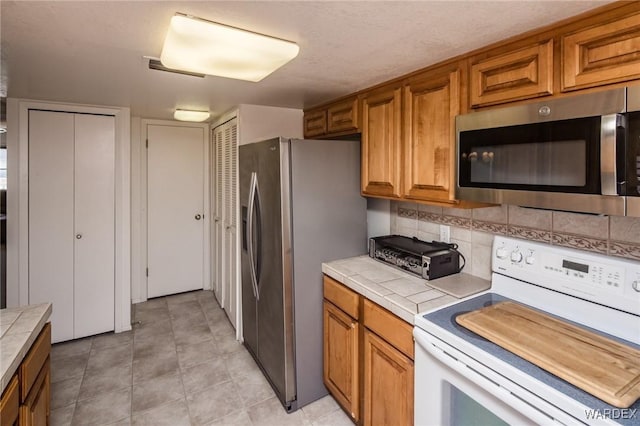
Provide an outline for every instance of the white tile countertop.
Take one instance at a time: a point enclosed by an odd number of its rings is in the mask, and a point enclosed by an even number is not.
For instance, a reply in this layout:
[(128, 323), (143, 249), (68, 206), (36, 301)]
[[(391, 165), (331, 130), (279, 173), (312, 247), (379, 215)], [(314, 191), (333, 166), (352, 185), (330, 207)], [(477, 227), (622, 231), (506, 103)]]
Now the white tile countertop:
[(409, 323), (414, 325), (414, 316), (420, 312), (427, 311), (490, 288), (490, 282), (486, 280), (464, 273), (455, 274), (429, 281), (387, 265), (363, 255), (355, 257), (328, 262), (322, 264), (322, 272), (372, 301), (387, 309)]
[(52, 307), (50, 303), (30, 305), (15, 308), (1, 309), (0, 314), (0, 393), (5, 389), (24, 358), (33, 344), (51, 315)]

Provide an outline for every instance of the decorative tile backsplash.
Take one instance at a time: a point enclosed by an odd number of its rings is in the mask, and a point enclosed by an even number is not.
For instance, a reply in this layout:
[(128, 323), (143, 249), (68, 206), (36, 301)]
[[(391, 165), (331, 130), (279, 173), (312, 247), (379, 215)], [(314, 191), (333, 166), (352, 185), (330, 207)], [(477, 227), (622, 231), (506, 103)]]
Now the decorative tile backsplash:
[(640, 260), (640, 218), (604, 216), (544, 210), (505, 205), (467, 210), (437, 207), (405, 202), (391, 202), (391, 233), (417, 237), (425, 241), (439, 240), (439, 224), (451, 226), (451, 241), (457, 243), (460, 251), (466, 258), (465, 272), (490, 280), (490, 266), (491, 246), (494, 235), (504, 235), (567, 247), (574, 248), (636, 260)]

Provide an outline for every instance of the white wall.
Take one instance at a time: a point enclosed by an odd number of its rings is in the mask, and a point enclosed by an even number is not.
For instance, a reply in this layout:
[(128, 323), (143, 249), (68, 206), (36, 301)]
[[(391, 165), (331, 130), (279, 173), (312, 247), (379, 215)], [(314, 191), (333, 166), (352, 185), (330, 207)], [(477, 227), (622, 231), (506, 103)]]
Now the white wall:
[(388, 235), (391, 233), (391, 221), (390, 200), (373, 198), (367, 198), (367, 234), (368, 238), (379, 236)]
[(239, 131), (239, 145), (255, 142), (280, 136), (291, 138), (303, 138), (303, 111), (298, 109), (262, 106), (250, 105), (244, 104), (239, 106), (239, 121), (238, 125)]
[(242, 104), (224, 113), (211, 123), (211, 129), (212, 129), (238, 116), (238, 144), (241, 145), (278, 137), (299, 138), (303, 138), (303, 110), (298, 109)]

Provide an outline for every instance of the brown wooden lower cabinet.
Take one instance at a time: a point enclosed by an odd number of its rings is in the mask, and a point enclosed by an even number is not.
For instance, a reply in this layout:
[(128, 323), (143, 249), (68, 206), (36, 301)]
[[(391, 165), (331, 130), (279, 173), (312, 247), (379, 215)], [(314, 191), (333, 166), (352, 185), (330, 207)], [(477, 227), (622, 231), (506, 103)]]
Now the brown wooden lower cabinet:
[(362, 425), (380, 425), (413, 426), (413, 409), (414, 375), (412, 326), (385, 309), (354, 292), (338, 282), (326, 276), (324, 276), (324, 382), (330, 392), (355, 423)]
[(368, 426), (373, 425), (413, 425), (413, 403), (414, 397), (413, 392), (414, 370), (413, 361), (404, 355), (390, 344), (365, 328), (363, 349), (364, 357), (364, 401), (363, 424)]
[(359, 323), (331, 303), (324, 301), (324, 352), (323, 356), (324, 370), (324, 383), (338, 402), (350, 415), (353, 420), (357, 422), (360, 418), (359, 407), (359, 389), (358, 372), (359, 364), (358, 360), (359, 352), (358, 343)]
[(46, 426), (49, 424), (50, 408), (50, 358), (47, 358), (38, 375), (35, 382), (26, 398), (20, 408), (20, 426)]
[(50, 410), (50, 363), (51, 341), (51, 324), (47, 322), (35, 341), (19, 367), (20, 395), (20, 426), (37, 426), (49, 424)]
[(19, 418), (19, 410), (20, 402), (18, 384), (19, 383), (17, 375), (12, 378), (12, 379), (2, 394), (0, 401), (0, 426), (13, 426), (18, 424)]
[(18, 368), (17, 373), (4, 391), (0, 400), (0, 426), (46, 426), (50, 424), (50, 362), (51, 340), (51, 325), (47, 322)]

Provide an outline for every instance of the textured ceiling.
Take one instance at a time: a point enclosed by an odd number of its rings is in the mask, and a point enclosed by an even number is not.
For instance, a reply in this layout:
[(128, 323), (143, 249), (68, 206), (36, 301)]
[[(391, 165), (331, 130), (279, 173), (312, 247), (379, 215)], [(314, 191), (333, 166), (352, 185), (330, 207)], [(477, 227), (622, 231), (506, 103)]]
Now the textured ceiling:
[[(358, 90), (525, 31), (545, 25), (602, 5), (608, 1), (259, 1), (133, 1), (56, 1), (38, 2), (1, 0), (0, 5), (1, 56), (0, 95), (13, 97), (79, 103), (130, 107), (134, 116), (168, 119), (175, 108), (209, 109), (215, 116), (240, 103), (305, 108)], [(149, 70), (144, 56), (159, 57), (170, 18), (176, 11), (294, 41), (300, 45), (300, 53), (297, 58), (260, 82), (254, 83), (209, 76), (204, 79)]]

